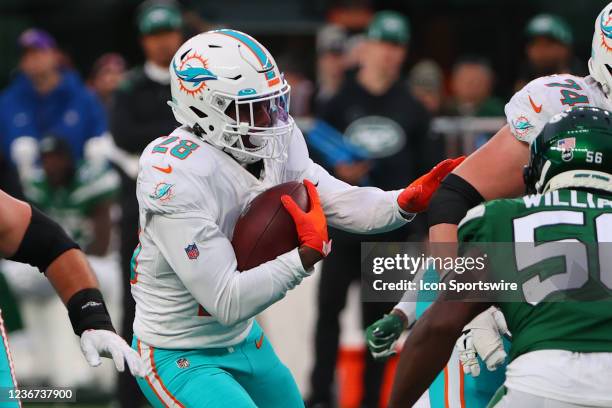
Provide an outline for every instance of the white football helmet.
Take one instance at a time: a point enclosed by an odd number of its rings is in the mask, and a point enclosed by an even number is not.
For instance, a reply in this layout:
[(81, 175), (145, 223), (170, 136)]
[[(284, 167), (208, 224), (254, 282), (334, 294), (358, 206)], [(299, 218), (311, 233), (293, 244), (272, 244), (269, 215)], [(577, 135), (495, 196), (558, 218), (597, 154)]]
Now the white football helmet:
[(223, 29), (199, 34), (186, 41), (176, 53), (170, 65), (171, 88), (172, 100), (168, 102), (178, 122), (189, 127), (204, 140), (234, 156), (239, 162), (250, 163), (265, 158), (283, 159), (294, 124), (293, 119), (288, 115), (290, 87), (281, 74), (271, 54), (262, 45), (249, 35), (235, 30)]
[(609, 3), (600, 13), (595, 22), (595, 26), (592, 47), (592, 54), (588, 64), (590, 74), (597, 82), (601, 84), (603, 91), (609, 99), (612, 88), (612, 3)]

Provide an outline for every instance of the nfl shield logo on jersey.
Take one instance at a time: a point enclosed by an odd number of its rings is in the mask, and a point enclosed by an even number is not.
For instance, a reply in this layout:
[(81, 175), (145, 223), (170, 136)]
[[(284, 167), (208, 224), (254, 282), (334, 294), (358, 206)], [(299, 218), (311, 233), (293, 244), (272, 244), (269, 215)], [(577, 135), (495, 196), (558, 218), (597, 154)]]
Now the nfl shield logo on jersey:
[(199, 256), (199, 250), (195, 242), (185, 247), (185, 251), (189, 259), (194, 260), (198, 258)]

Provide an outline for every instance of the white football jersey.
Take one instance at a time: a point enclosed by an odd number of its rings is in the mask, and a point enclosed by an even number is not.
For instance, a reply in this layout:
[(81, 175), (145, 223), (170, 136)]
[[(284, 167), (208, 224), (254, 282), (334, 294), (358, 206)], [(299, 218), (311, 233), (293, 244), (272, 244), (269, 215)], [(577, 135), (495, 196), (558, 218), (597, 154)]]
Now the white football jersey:
[(607, 99), (600, 86), (591, 76), (579, 77), (568, 74), (561, 74), (537, 78), (529, 83), (512, 97), (505, 107), (506, 118), (512, 132), (520, 141), (531, 143), (540, 132), (544, 126), (554, 115), (576, 106), (593, 106), (608, 110), (612, 108), (612, 103)]
[(136, 303), (134, 334), (149, 346), (176, 349), (225, 347), (240, 343), (248, 333), (254, 316), (282, 297), (312, 272), (304, 270), (296, 248), (276, 259), (242, 273), (236, 270), (236, 259), (230, 242), (237, 219), (249, 201), (262, 191), (284, 182), (308, 179), (317, 185), (323, 209), (330, 225), (352, 232), (375, 233), (397, 228), (406, 222), (399, 212), (397, 197), (400, 191), (385, 192), (373, 187), (362, 188), (351, 186), (334, 178), (309, 158), (305, 142), (297, 126), (286, 142), (288, 146), (286, 160), (264, 160), (263, 176), (257, 179), (228, 154), (203, 141), (185, 128), (178, 128), (171, 135), (156, 139), (142, 152), (137, 183), (137, 195), (140, 211), (140, 239), (133, 258), (132, 293)]

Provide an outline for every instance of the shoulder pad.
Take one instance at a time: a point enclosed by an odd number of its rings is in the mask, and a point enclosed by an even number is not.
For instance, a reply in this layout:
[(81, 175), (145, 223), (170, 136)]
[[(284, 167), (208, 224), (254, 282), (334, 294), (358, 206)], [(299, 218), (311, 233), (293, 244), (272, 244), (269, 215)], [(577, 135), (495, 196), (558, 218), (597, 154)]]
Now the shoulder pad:
[(210, 145), (198, 139), (186, 130), (179, 128), (169, 135), (155, 139), (145, 149), (140, 157), (137, 185), (137, 196), (141, 207), (154, 212), (167, 213), (194, 211), (204, 211), (208, 213), (216, 213), (215, 195), (213, 191), (215, 184), (211, 179), (219, 165), (218, 151)]
[(579, 104), (589, 104), (588, 87), (585, 78), (567, 74), (561, 74), (537, 78), (526, 85), (512, 97), (505, 107), (506, 118), (512, 132), (516, 138), (524, 142), (531, 143), (540, 132), (544, 126), (554, 115)]

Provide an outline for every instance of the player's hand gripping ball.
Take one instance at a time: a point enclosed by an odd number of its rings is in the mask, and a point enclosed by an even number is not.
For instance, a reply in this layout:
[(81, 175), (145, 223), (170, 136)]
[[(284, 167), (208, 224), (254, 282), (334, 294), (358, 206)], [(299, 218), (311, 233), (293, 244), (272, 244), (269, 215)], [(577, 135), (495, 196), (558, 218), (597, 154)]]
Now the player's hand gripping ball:
[(400, 194), (397, 201), (400, 208), (407, 213), (418, 213), (426, 210), (433, 195), (444, 178), (465, 159), (465, 155), (454, 159), (447, 159), (439, 163), (428, 173), (420, 177), (403, 190)]
[(319, 196), (315, 186), (311, 181), (305, 179), (304, 184), (308, 192), (310, 207), (310, 211), (303, 211), (290, 196), (284, 194), (281, 198), (281, 202), (294, 221), (299, 239), (301, 245), (309, 247), (317, 251), (324, 257), (328, 255), (331, 250), (331, 240), (329, 240), (326, 219), (321, 206)]
[(305, 186), (301, 183), (293, 181), (281, 184), (273, 187), (260, 194), (251, 201), (240, 216), (235, 226), (232, 239), (232, 244), (237, 260), (237, 270), (244, 271), (256, 267), (298, 247), (300, 242), (294, 221), (281, 202), (281, 196), (290, 196), (301, 210), (310, 211), (308, 192)]

